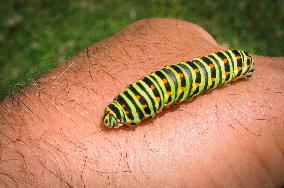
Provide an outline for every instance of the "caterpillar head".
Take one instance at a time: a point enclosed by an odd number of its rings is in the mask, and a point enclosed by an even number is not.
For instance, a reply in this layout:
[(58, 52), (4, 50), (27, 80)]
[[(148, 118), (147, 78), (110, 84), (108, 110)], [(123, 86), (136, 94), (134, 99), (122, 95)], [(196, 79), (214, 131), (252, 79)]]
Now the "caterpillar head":
[(118, 115), (108, 107), (105, 110), (103, 120), (104, 125), (109, 128), (117, 128), (122, 126), (122, 124), (119, 118), (118, 119)]

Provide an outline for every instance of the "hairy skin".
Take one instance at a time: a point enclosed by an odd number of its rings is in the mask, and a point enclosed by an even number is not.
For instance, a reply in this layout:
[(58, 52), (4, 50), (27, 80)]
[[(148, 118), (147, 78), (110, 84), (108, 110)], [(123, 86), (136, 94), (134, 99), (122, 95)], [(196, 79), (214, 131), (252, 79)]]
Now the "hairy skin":
[(4, 187), (122, 187), (126, 186), (137, 187), (183, 187), (187, 186), (196, 187), (280, 187), (284, 185), (284, 82), (284, 58), (277, 58), (254, 56), (256, 70), (251, 78), (242, 80), (197, 97), (193, 102), (185, 102), (164, 111), (151, 120), (144, 121), (134, 129), (125, 128), (110, 130), (103, 127), (101, 123), (104, 109), (124, 87), (162, 66), (208, 54), (225, 48), (216, 43), (212, 37), (201, 28), (191, 23), (170, 19), (147, 19), (132, 24), (114, 36), (88, 48), (66, 63), (39, 80), (16, 96), (9, 97), (1, 103), (0, 112), (0, 184)]

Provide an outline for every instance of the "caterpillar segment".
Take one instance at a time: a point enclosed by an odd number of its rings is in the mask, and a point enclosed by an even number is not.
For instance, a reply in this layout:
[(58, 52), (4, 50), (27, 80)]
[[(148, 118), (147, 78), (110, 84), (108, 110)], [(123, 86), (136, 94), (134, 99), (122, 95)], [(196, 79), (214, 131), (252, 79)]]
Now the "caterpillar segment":
[(250, 77), (254, 70), (254, 62), (252, 57), (247, 52), (239, 50), (233, 49), (231, 50), (221, 51), (209, 54), (209, 55), (193, 59), (193, 60), (165, 66), (158, 70), (130, 85), (114, 99), (112, 103), (105, 109), (103, 120), (104, 125), (109, 128), (117, 128), (123, 126), (123, 124), (133, 126), (148, 118), (152, 118), (164, 109), (173, 105), (190, 99), (206, 91), (209, 91), (232, 81), (245, 77)]

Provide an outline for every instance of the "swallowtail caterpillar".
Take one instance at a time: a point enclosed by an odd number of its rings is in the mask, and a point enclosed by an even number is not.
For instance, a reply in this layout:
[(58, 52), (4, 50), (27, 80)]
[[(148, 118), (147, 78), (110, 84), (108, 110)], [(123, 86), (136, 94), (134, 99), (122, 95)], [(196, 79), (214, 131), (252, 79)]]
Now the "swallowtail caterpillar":
[(251, 76), (254, 70), (254, 62), (252, 57), (247, 52), (239, 50), (233, 49), (232, 50), (220, 51), (198, 58), (196, 58), (191, 61), (181, 62), (176, 64), (165, 66), (158, 70), (130, 85), (114, 99), (112, 103), (105, 109), (103, 120), (104, 125), (109, 128), (117, 128), (123, 126), (123, 124), (131, 126), (138, 124), (143, 120), (154, 116), (165, 108), (178, 103), (185, 101), (206, 91), (209, 91), (214, 89), (229, 82), (234, 81), (240, 78)]

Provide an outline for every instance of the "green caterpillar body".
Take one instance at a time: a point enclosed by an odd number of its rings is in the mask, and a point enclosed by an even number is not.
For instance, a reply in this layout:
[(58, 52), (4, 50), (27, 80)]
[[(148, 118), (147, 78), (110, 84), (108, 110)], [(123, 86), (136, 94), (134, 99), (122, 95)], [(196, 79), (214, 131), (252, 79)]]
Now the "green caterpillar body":
[(254, 62), (252, 57), (247, 52), (239, 50), (234, 49), (230, 50), (217, 52), (198, 58), (193, 59), (192, 61), (182, 62), (172, 65), (165, 66), (158, 70), (130, 85), (114, 99), (112, 103), (105, 109), (103, 120), (104, 125), (109, 128), (116, 128), (120, 127), (124, 124), (129, 125), (135, 125), (143, 120), (154, 116), (158, 113), (162, 111), (162, 109), (189, 99), (202, 93), (203, 92), (212, 90), (233, 80), (237, 80), (239, 78), (251, 76), (254, 70)]

